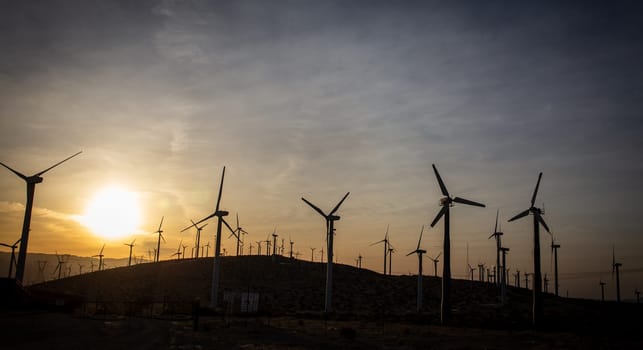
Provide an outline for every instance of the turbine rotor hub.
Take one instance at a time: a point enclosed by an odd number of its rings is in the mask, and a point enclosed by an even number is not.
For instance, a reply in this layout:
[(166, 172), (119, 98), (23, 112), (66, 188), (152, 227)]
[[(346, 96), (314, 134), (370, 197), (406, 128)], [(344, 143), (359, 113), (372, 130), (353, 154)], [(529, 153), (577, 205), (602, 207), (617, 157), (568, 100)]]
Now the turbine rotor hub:
[(444, 197), (440, 199), (440, 205), (443, 206), (452, 206), (452, 202), (453, 202), (451, 198), (449, 197)]
[(215, 213), (215, 216), (223, 217), (224, 216), (228, 216), (229, 214), (229, 212), (228, 211), (220, 210)]

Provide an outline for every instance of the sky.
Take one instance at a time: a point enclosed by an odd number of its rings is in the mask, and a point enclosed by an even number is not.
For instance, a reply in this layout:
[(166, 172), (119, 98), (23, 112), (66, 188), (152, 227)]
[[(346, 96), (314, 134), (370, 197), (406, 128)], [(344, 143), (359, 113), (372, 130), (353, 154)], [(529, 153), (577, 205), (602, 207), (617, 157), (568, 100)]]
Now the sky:
[[(600, 297), (599, 278), (607, 281), (607, 298), (615, 297), (611, 277), (612, 245), (622, 266), (623, 297), (634, 298), (634, 288), (643, 288), (643, 218), (638, 200), (643, 192), (643, 166), (638, 160), (643, 149), (643, 7), (640, 2), (400, 1), (0, 1), (0, 161), (29, 176), (81, 150), (82, 154), (48, 172), (36, 189), (29, 252), (95, 255), (104, 243), (106, 256), (126, 257), (129, 249), (123, 243), (136, 239), (135, 254), (145, 254), (156, 245), (155, 231), (162, 216), (166, 243), (162, 244), (161, 259), (168, 259), (181, 241), (193, 244), (194, 230), (179, 231), (214, 210), (222, 167), (227, 166), (221, 207), (239, 218), (250, 242), (261, 241), (275, 230), (309, 260), (311, 247), (324, 247), (325, 220), (300, 200), (302, 196), (328, 211), (347, 193), (351, 193), (337, 213), (335, 248), (339, 263), (353, 264), (360, 253), (365, 268), (382, 271), (382, 247), (369, 245), (383, 238), (387, 225), (394, 248), (393, 274), (417, 273), (417, 257), (405, 255), (415, 249), (421, 227), (430, 223), (439, 210), (440, 191), (430, 164), (436, 164), (451, 194), (487, 204), (486, 209), (458, 205), (451, 210), (452, 267), (455, 277), (465, 277), (468, 244), (469, 264), (495, 263), (495, 243), (489, 239), (499, 209), (509, 268), (532, 272), (533, 232), (530, 218), (507, 224), (507, 219), (527, 208), (539, 173), (544, 172), (536, 204), (545, 206), (545, 219), (560, 246), (561, 293), (582, 297)], [(135, 196), (141, 219), (135, 230), (109, 240), (82, 222), (96, 195), (113, 185)], [(0, 242), (14, 242), (20, 237), (25, 203), (25, 183), (4, 168), (0, 174)], [(425, 228), (422, 245), (432, 257), (442, 252), (443, 227)], [(551, 276), (550, 235), (542, 233), (543, 272)], [(214, 243), (215, 226), (213, 222), (202, 231), (203, 241)], [(222, 246), (232, 252), (236, 243), (225, 235)], [(432, 263), (426, 259), (424, 269), (432, 273)]]

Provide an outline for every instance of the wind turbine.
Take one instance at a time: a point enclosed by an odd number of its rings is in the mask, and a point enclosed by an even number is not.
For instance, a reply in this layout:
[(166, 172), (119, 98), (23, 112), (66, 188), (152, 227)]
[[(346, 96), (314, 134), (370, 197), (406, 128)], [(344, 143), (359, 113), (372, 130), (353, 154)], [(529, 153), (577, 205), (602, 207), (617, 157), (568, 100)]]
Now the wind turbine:
[(531, 206), (527, 209), (510, 219), (509, 222), (522, 218), (531, 214), (533, 215), (534, 245), (533, 255), (534, 261), (533, 286), (533, 302), (532, 321), (533, 325), (538, 325), (542, 318), (543, 313), (542, 296), (542, 286), (540, 246), (540, 226), (542, 225), (548, 233), (550, 232), (549, 228), (542, 217), (543, 212), (542, 209), (535, 207), (536, 198), (542, 176), (542, 171), (538, 177), (537, 183), (531, 199)]
[(604, 287), (606, 283), (601, 280), (599, 280), (599, 284), (601, 289), (601, 301), (604, 302), (605, 300), (605, 298)]
[(220, 204), (225, 174), (225, 167), (224, 165), (222, 172), (221, 180), (216, 204), (215, 211), (209, 215), (195, 223), (195, 226), (213, 217), (217, 217), (217, 230), (215, 247), (213, 273), (211, 293), (211, 307), (215, 309), (218, 305), (218, 292), (220, 276), (220, 264), (221, 242), (221, 229), (223, 223), (231, 232), (235, 231), (230, 227), (230, 225), (222, 218), (230, 213), (228, 211), (220, 210)]
[(450, 254), (450, 208), (456, 203), (480, 207), (484, 207), (486, 205), (458, 197), (451, 197), (436, 167), (432, 164), (433, 168), (442, 193), (444, 197), (440, 199), (440, 204), (442, 208), (429, 226), (434, 227), (440, 219), (444, 216), (444, 246), (443, 251), (445, 255), (443, 265), (442, 287), (441, 310), (441, 323), (445, 323), (449, 320), (451, 310), (450, 297), (451, 277)]
[(277, 252), (277, 242), (276, 240), (278, 236), (278, 234), (276, 234), (276, 226), (272, 234), (273, 240), (273, 251), (272, 253), (273, 257), (276, 256)]
[(189, 221), (193, 224), (192, 225), (180, 231), (181, 232), (183, 232), (188, 229), (193, 227), (197, 230), (196, 241), (196, 248), (195, 250), (197, 259), (199, 256), (200, 238), (202, 229), (209, 224), (207, 223), (201, 226), (197, 226), (192, 219)]
[(233, 231), (232, 235), (234, 235), (237, 240), (236, 251), (236, 255), (239, 256), (240, 254), (240, 248), (241, 238), (242, 234), (247, 234), (247, 233), (241, 226), (240, 228), (238, 213), (236, 215), (236, 227)]
[(40, 281), (44, 283), (45, 282), (44, 271), (46, 267), (47, 263), (47, 261), (43, 261), (39, 260), (36, 262), (38, 263), (38, 267), (39, 277)]
[(91, 256), (94, 257), (99, 257), (99, 260), (98, 271), (101, 271), (103, 268), (103, 256), (104, 258), (103, 252), (105, 245), (106, 244), (104, 244), (97, 255)]
[(473, 281), (474, 281), (474, 271), (475, 271), (478, 269), (473, 267), (469, 264), (467, 264), (470, 276), (470, 280)]
[(162, 218), (160, 222), (159, 227), (157, 230), (158, 231), (152, 232), (158, 234), (158, 238), (156, 252), (156, 257), (155, 262), (159, 262), (160, 254), (160, 243), (162, 238), (164, 243), (165, 241), (165, 239), (162, 234), (163, 233), (162, 229), (161, 229), (164, 218), (164, 216), (162, 216)]
[(482, 282), (484, 281), (484, 269), (485, 265), (480, 263), (476, 266), (478, 266), (479, 277), (479, 281)]
[(291, 259), (293, 258), (293, 248), (294, 240), (293, 242), (290, 236), (289, 236), (290, 252), (289, 254)]
[(434, 276), (437, 277), (437, 265), (439, 261), (439, 257), (440, 257), (442, 253), (439, 253), (435, 258), (431, 258), (429, 255), (428, 257), (434, 264)]
[(387, 258), (389, 241), (388, 238), (389, 225), (387, 225), (387, 227), (384, 239), (371, 244), (371, 246), (381, 243), (384, 243), (384, 247), (383, 274), (386, 275), (387, 267)]
[(35, 186), (43, 181), (41, 175), (83, 152), (81, 151), (57, 163), (50, 167), (31, 176), (27, 176), (13, 169), (0, 161), (0, 164), (25, 181), (27, 186), (27, 198), (25, 208), (25, 213), (22, 230), (21, 241), (16, 269), (16, 274), (15, 278), (18, 282), (22, 282), (23, 280), (26, 263), (27, 251), (30, 228), (30, 224), (33, 205), (33, 201), (35, 190)]
[(326, 224), (327, 248), (327, 260), (326, 281), (325, 312), (328, 313), (332, 311), (332, 277), (333, 255), (333, 238), (335, 230), (334, 227), (334, 222), (340, 220), (340, 216), (334, 215), (344, 201), (348, 196), (350, 192), (347, 192), (343, 198), (339, 202), (327, 215), (319, 208), (304, 198), (300, 198), (321, 215), (325, 218)]
[(208, 256), (210, 244), (209, 240), (205, 246), (204, 246), (206, 249), (205, 257), (207, 258)]
[(0, 243), (1, 246), (5, 246), (6, 247), (11, 248), (11, 255), (9, 263), (8, 278), (12, 278), (11, 277), (13, 273), (13, 267), (16, 265), (15, 250), (17, 248), (18, 244), (21, 240), (22, 239), (18, 239), (13, 245), (6, 244), (4, 243)]
[(136, 240), (135, 238), (131, 243), (127, 244), (126, 242), (124, 245), (129, 246), (129, 250), (128, 267), (131, 266), (132, 251), (134, 244)]
[(361, 269), (362, 267), (362, 259), (363, 257), (361, 256), (361, 252), (358, 256), (358, 269)]
[(181, 240), (178, 246), (177, 251), (170, 256), (170, 257), (177, 256), (177, 260), (180, 260), (181, 258), (181, 256), (182, 240)]
[[(420, 249), (421, 239), (423, 234), (424, 224), (422, 227), (416, 250), (412, 251), (405, 256), (408, 256), (415, 253), (418, 257), (418, 270), (417, 293), (417, 304), (416, 311), (419, 313), (422, 307), (422, 295), (423, 297), (422, 288), (422, 279), (423, 275), (422, 270), (423, 264), (422, 255), (426, 253), (426, 250)], [(361, 255), (360, 258), (361, 261)]]
[(257, 255), (261, 255), (261, 245), (262, 241), (258, 241), (256, 242), (257, 244)]
[(314, 262), (314, 252), (316, 249), (317, 248), (310, 247), (311, 251), (311, 262)]
[[(496, 275), (500, 275), (500, 257), (501, 241), (501, 237), (503, 234), (503, 232), (499, 231), (498, 226), (499, 210), (497, 210), (496, 220), (494, 228), (494, 232), (489, 238), (495, 237), (496, 245)], [(501, 285), (497, 283), (495, 283), (499, 286)]]
[(503, 304), (505, 302), (506, 294), (507, 279), (506, 260), (506, 255), (507, 253), (510, 249), (506, 247), (502, 247), (500, 248), (502, 255), (502, 259), (501, 282), (500, 280), (501, 286), (501, 298)]
[(52, 273), (53, 274), (55, 274), (57, 270), (58, 272), (58, 279), (60, 279), (62, 274), (64, 265), (66, 262), (65, 256), (63, 255), (58, 255), (57, 251), (56, 253), (57, 261), (57, 265), (55, 269)]
[(395, 248), (389, 243), (388, 253), (389, 255), (389, 269), (388, 273), (390, 277), (392, 274), (392, 255), (395, 251)]
[(615, 259), (615, 255), (614, 248), (613, 246), (613, 251), (612, 272), (612, 276), (613, 278), (615, 272), (616, 274), (616, 286), (617, 298), (617, 302), (621, 303), (620, 284), (620, 268), (622, 265), (621, 263), (617, 263)]
[(555, 244), (554, 240), (552, 235), (551, 248), (552, 252), (554, 256), (554, 273), (555, 291), (555, 295), (558, 296), (559, 294), (558, 270), (558, 254), (557, 254), (559, 247), (560, 249), (560, 244)]

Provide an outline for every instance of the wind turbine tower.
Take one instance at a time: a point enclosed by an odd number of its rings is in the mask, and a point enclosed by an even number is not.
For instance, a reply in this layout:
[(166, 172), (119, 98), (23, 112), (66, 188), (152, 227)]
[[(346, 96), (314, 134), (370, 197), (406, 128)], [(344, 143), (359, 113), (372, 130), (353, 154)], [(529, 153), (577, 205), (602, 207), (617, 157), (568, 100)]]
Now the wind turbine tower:
[(501, 247), (502, 259), (501, 281), (501, 299), (503, 303), (505, 302), (506, 294), (507, 279), (506, 266), (506, 255), (507, 253), (510, 249), (506, 247)]
[(533, 255), (534, 261), (532, 308), (532, 325), (538, 325), (541, 321), (543, 313), (542, 296), (542, 277), (541, 272), (540, 239), (540, 226), (542, 225), (548, 233), (550, 232), (549, 228), (542, 217), (543, 211), (539, 208), (535, 207), (536, 198), (542, 176), (542, 171), (538, 177), (537, 183), (531, 199), (531, 206), (527, 209), (510, 219), (509, 222), (522, 218), (531, 214), (533, 215), (533, 225), (534, 235), (533, 239), (534, 245)]
[(158, 234), (158, 238), (156, 251), (155, 258), (155, 262), (159, 262), (160, 254), (160, 243), (162, 238), (165, 243), (165, 239), (162, 234), (163, 233), (162, 229), (161, 229), (164, 218), (164, 216), (162, 216), (162, 218), (160, 222), (159, 227), (154, 233), (156, 233)]
[[(499, 210), (497, 210), (496, 220), (494, 228), (494, 233), (491, 233), (493, 234), (489, 236), (489, 239), (493, 237), (495, 238), (496, 244), (496, 267), (495, 274), (500, 277), (500, 261), (501, 241), (501, 237), (504, 233), (500, 231), (498, 226)], [(497, 286), (501, 286), (499, 282), (496, 282)]]
[(613, 248), (613, 252), (612, 273), (612, 277), (616, 272), (616, 286), (617, 298), (617, 302), (621, 303), (620, 284), (620, 268), (622, 265), (621, 263), (617, 263), (615, 259), (614, 246)]
[(11, 254), (9, 263), (8, 278), (11, 278), (13, 273), (13, 267), (17, 265), (16, 259), (15, 256), (15, 250), (18, 246), (18, 244), (21, 240), (22, 239), (18, 239), (13, 245), (6, 244), (4, 243), (0, 243), (1, 246), (3, 246), (7, 247), (11, 249)]
[(217, 220), (217, 230), (214, 251), (213, 277), (212, 280), (210, 306), (215, 310), (218, 306), (218, 293), (220, 277), (220, 267), (221, 245), (221, 231), (223, 223), (231, 232), (235, 232), (223, 218), (229, 214), (229, 211), (220, 210), (220, 205), (224, 180), (225, 174), (225, 167), (224, 165), (222, 172), (221, 180), (216, 204), (215, 211), (211, 214), (193, 224), (197, 225), (216, 216)]
[(132, 251), (134, 244), (136, 240), (135, 238), (131, 243), (127, 244), (128, 243), (123, 244), (129, 247), (129, 252), (128, 265), (127, 265), (128, 267), (131, 266)]
[(552, 241), (551, 248), (554, 255), (554, 273), (555, 291), (555, 295), (558, 296), (559, 294), (559, 290), (558, 269), (558, 254), (557, 254), (559, 247), (560, 249), (560, 244), (555, 244), (552, 237)]
[(326, 231), (327, 239), (327, 258), (326, 281), (325, 310), (326, 314), (332, 311), (332, 278), (333, 256), (333, 238), (335, 230), (334, 227), (334, 222), (340, 220), (340, 216), (334, 215), (344, 201), (348, 196), (350, 192), (347, 192), (343, 198), (339, 202), (327, 215), (319, 208), (304, 198), (300, 198), (321, 215), (325, 218), (327, 233)]
[(600, 282), (599, 280), (599, 284), (601, 289), (601, 301), (604, 302), (605, 300), (605, 298), (604, 287), (606, 283), (601, 280)]
[(383, 274), (386, 275), (387, 271), (387, 259), (389, 243), (388, 237), (389, 225), (387, 225), (387, 226), (384, 239), (371, 244), (371, 246), (381, 243), (385, 244), (384, 245), (384, 251), (383, 270)]
[(25, 181), (27, 186), (27, 198), (25, 208), (25, 213), (20, 243), (21, 241), (17, 262), (15, 279), (19, 282), (23, 282), (24, 273), (26, 264), (27, 251), (30, 229), (30, 225), (35, 189), (36, 184), (43, 182), (41, 175), (83, 152), (81, 151), (57, 163), (50, 167), (31, 176), (27, 176), (13, 169), (1, 162), (0, 164)]
[[(422, 288), (422, 279), (423, 275), (422, 271), (423, 263), (422, 257), (426, 252), (426, 250), (420, 249), (421, 240), (423, 232), (424, 226), (423, 224), (421, 231), (416, 250), (409, 253), (406, 255), (408, 256), (414, 253), (416, 253), (418, 257), (418, 270), (417, 293), (417, 306), (416, 310), (419, 314), (422, 308), (422, 295), (423, 297)], [(361, 254), (360, 256), (360, 266), (361, 264)]]
[(441, 323), (443, 324), (449, 321), (451, 309), (450, 297), (451, 277), (450, 254), (450, 208), (456, 203), (481, 207), (486, 205), (458, 197), (451, 197), (436, 167), (432, 164), (433, 169), (442, 193), (444, 197), (440, 199), (440, 204), (442, 208), (429, 226), (434, 227), (440, 219), (444, 216), (444, 236), (443, 251), (445, 255), (443, 265), (441, 308)]
[(196, 237), (195, 242), (196, 240), (195, 251), (195, 258), (198, 258), (199, 256), (200, 238), (202, 229), (209, 224), (207, 223), (201, 226), (197, 226), (192, 219), (189, 221), (193, 224), (191, 225), (179, 232), (183, 232), (188, 229), (192, 227), (194, 227), (197, 231)]

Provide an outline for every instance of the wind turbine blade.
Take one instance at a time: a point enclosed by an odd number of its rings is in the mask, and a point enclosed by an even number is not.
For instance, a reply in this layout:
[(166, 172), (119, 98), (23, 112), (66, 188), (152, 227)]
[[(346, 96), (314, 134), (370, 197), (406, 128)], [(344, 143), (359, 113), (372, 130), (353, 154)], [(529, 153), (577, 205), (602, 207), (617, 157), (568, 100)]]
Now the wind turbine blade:
[(497, 213), (496, 218), (494, 229), (494, 235), (497, 231), (498, 233), (498, 225), (499, 213), (499, 209), (497, 209)]
[(369, 245), (372, 246), (383, 242), (387, 242), (384, 240), (383, 240), (376, 242)]
[(613, 244), (612, 264), (612, 280), (614, 275), (615, 269), (615, 255), (614, 246)]
[(106, 244), (104, 244), (101, 249), (99, 253), (100, 256), (103, 252), (105, 245)]
[(430, 226), (433, 227), (435, 226), (440, 219), (445, 213), (448, 207), (444, 206), (439, 212), (432, 222)]
[(438, 259), (441, 255), (441, 251), (435, 258), (435, 260), (439, 260)]
[(19, 177), (26, 181), (27, 179), (27, 177), (21, 173), (4, 164), (5, 163), (0, 162), (0, 165), (4, 166), (6, 168), (12, 172)]
[(239, 228), (239, 222), (238, 213), (236, 213), (236, 227)]
[(346, 198), (347, 198), (350, 193), (351, 192), (347, 192), (343, 198), (340, 201), (333, 209), (329, 214), (330, 215), (334, 214), (338, 209)]
[(52, 169), (63, 163), (72, 158), (83, 152), (81, 151), (80, 151), (75, 154), (61, 161), (46, 169), (36, 174), (35, 175), (35, 176), (39, 176)]
[(537, 194), (539, 187), (540, 182), (542, 177), (542, 172), (540, 172), (538, 178), (537, 182), (533, 195), (532, 194), (531, 204), (532, 208), (534, 206)]
[(219, 207), (222, 194), (222, 191), (225, 173), (225, 165), (223, 168), (222, 174), (218, 196), (216, 206), (215, 213), (219, 211)]
[(231, 227), (223, 218), (222, 216), (221, 219), (221, 220), (234, 236), (238, 238), (238, 237), (235, 232)]
[(544, 220), (541, 215), (537, 214), (536, 216), (538, 220), (543, 226), (547, 232), (551, 234), (550, 230), (548, 226)]
[(208, 223), (207, 223), (203, 225), (198, 229), (202, 229), (208, 225)]
[(419, 238), (418, 243), (416, 250), (417, 251), (419, 250), (420, 246), (423, 233), (424, 225), (422, 225), (421, 233)]
[(216, 212), (214, 213), (213, 213), (206, 217), (196, 222), (197, 226), (200, 223), (205, 221), (215, 216), (216, 216)]
[(496, 236), (496, 233), (495, 232), (489, 236), (488, 239), (490, 239), (495, 236)]
[(135, 238), (134, 240), (129, 244), (133, 246), (136, 240)]
[(446, 187), (435, 165), (433, 163), (432, 165), (433, 169), (439, 184), (441, 191), (444, 196), (450, 197), (450, 196)]
[(418, 250), (414, 251), (413, 251), (405, 255), (408, 256), (409, 256), (417, 252)]
[(163, 235), (161, 233), (159, 234), (160, 238), (163, 240), (164, 244), (166, 241)]
[(387, 228), (385, 234), (384, 242), (386, 242), (388, 240), (389, 224), (387, 224)]
[(11, 248), (11, 246), (7, 244), (3, 243), (0, 243), (0, 246), (3, 246)]
[(464, 204), (480, 207), (485, 207), (485, 205), (480, 203), (478, 203), (473, 201), (458, 197), (455, 197), (453, 200), (454, 202)]
[(157, 231), (161, 231), (162, 224), (164, 219), (164, 216), (162, 216), (162, 218), (160, 222), (159, 227)]
[(515, 220), (519, 219), (528, 215), (529, 215), (530, 211), (530, 209), (528, 209), (518, 214), (509, 220), (507, 221), (510, 222), (511, 222)]
[(327, 215), (319, 208), (304, 198), (302, 197), (301, 199), (310, 206), (321, 215), (325, 217), (327, 217)]
[(14, 244), (14, 246), (18, 246), (16, 245), (21, 242), (21, 238), (17, 240)]

